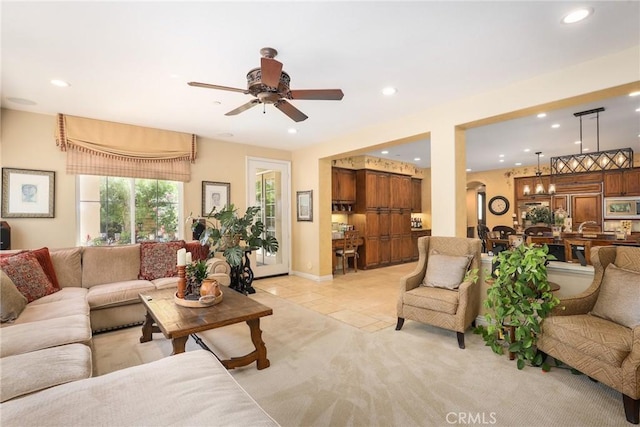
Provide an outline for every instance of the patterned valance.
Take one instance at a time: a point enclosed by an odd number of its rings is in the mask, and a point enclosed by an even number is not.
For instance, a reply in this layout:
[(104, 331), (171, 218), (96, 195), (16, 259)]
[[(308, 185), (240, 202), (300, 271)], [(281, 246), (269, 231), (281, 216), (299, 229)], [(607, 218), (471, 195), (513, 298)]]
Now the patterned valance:
[(190, 181), (190, 163), (194, 163), (196, 156), (196, 144), (195, 135), (72, 116), (58, 114), (56, 130), (56, 144), (63, 151), (67, 151), (67, 172), (73, 174), (85, 174)]

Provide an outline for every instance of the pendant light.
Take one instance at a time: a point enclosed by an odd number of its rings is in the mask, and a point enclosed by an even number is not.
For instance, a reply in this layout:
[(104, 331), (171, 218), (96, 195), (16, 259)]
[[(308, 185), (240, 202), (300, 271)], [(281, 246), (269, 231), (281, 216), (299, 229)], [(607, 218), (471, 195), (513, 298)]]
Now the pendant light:
[[(536, 177), (534, 181), (534, 195), (540, 195), (555, 194), (556, 191), (555, 184), (549, 184), (549, 193), (545, 188), (542, 179), (542, 172), (540, 168), (540, 157), (542, 153), (539, 151), (535, 153), (538, 158), (538, 162), (537, 169), (535, 173)], [(529, 185), (524, 185), (523, 190), (523, 195), (527, 196), (531, 195), (531, 189)]]

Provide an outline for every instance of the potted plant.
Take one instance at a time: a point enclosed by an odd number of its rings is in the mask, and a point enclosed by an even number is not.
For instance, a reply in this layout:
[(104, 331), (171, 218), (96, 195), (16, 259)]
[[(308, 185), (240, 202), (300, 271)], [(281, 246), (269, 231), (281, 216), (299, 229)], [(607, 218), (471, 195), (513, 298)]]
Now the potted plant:
[(221, 251), (229, 264), (233, 268), (238, 268), (242, 266), (242, 259), (247, 249), (252, 250), (260, 248), (273, 253), (277, 252), (279, 245), (277, 239), (273, 236), (268, 235), (264, 236), (265, 226), (259, 215), (261, 208), (257, 206), (248, 207), (243, 216), (239, 216), (236, 208), (233, 204), (229, 204), (218, 211), (215, 207), (207, 217), (205, 229), (200, 237), (200, 241), (203, 245), (208, 244), (211, 252)]
[[(516, 356), (518, 369), (523, 369), (526, 360), (537, 367), (543, 363), (543, 355), (537, 352), (536, 344), (541, 328), (541, 322), (560, 301), (551, 291), (547, 275), (546, 262), (556, 258), (548, 253), (548, 246), (523, 245), (513, 249), (500, 252), (492, 261), (496, 264), (495, 277), (489, 287), (484, 305), (488, 310), (485, 316), (488, 326), (478, 326), (474, 332), (481, 334), (486, 343), (496, 354), (503, 354), (505, 348)], [(542, 368), (548, 371), (548, 365)]]
[(545, 206), (536, 206), (529, 210), (526, 215), (526, 220), (530, 221), (532, 225), (538, 224), (542, 224), (549, 225), (552, 223), (552, 216), (550, 208)]
[(204, 279), (206, 279), (209, 273), (206, 260), (199, 260), (186, 265), (186, 278), (187, 280), (186, 299), (198, 299), (200, 296), (200, 287)]

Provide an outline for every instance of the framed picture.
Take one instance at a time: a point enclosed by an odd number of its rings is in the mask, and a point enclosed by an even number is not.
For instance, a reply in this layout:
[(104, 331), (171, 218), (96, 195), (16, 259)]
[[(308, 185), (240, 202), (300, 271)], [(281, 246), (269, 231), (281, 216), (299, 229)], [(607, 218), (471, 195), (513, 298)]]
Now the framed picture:
[(2, 168), (2, 192), (1, 213), (3, 218), (54, 218), (55, 186), (55, 171), (46, 171), (6, 168)]
[(218, 211), (230, 204), (230, 183), (216, 182), (202, 181), (202, 216), (205, 217), (209, 215), (214, 208)]
[(640, 199), (634, 197), (622, 198), (605, 198), (605, 212), (604, 217), (610, 219), (628, 218), (633, 219), (640, 218)]
[(298, 191), (296, 199), (297, 201), (297, 221), (313, 221), (313, 201), (312, 190), (307, 191)]

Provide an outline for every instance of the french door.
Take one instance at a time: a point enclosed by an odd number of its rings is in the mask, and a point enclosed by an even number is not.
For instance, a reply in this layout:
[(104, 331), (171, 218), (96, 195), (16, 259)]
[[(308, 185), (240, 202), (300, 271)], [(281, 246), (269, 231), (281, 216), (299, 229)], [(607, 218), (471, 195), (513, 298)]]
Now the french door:
[(276, 254), (260, 249), (255, 252), (255, 263), (252, 267), (256, 278), (288, 273), (290, 265), (290, 223), (291, 219), (290, 196), (290, 162), (263, 159), (249, 157), (247, 166), (248, 206), (260, 206), (262, 219), (265, 225), (265, 233), (275, 237), (280, 245)]

